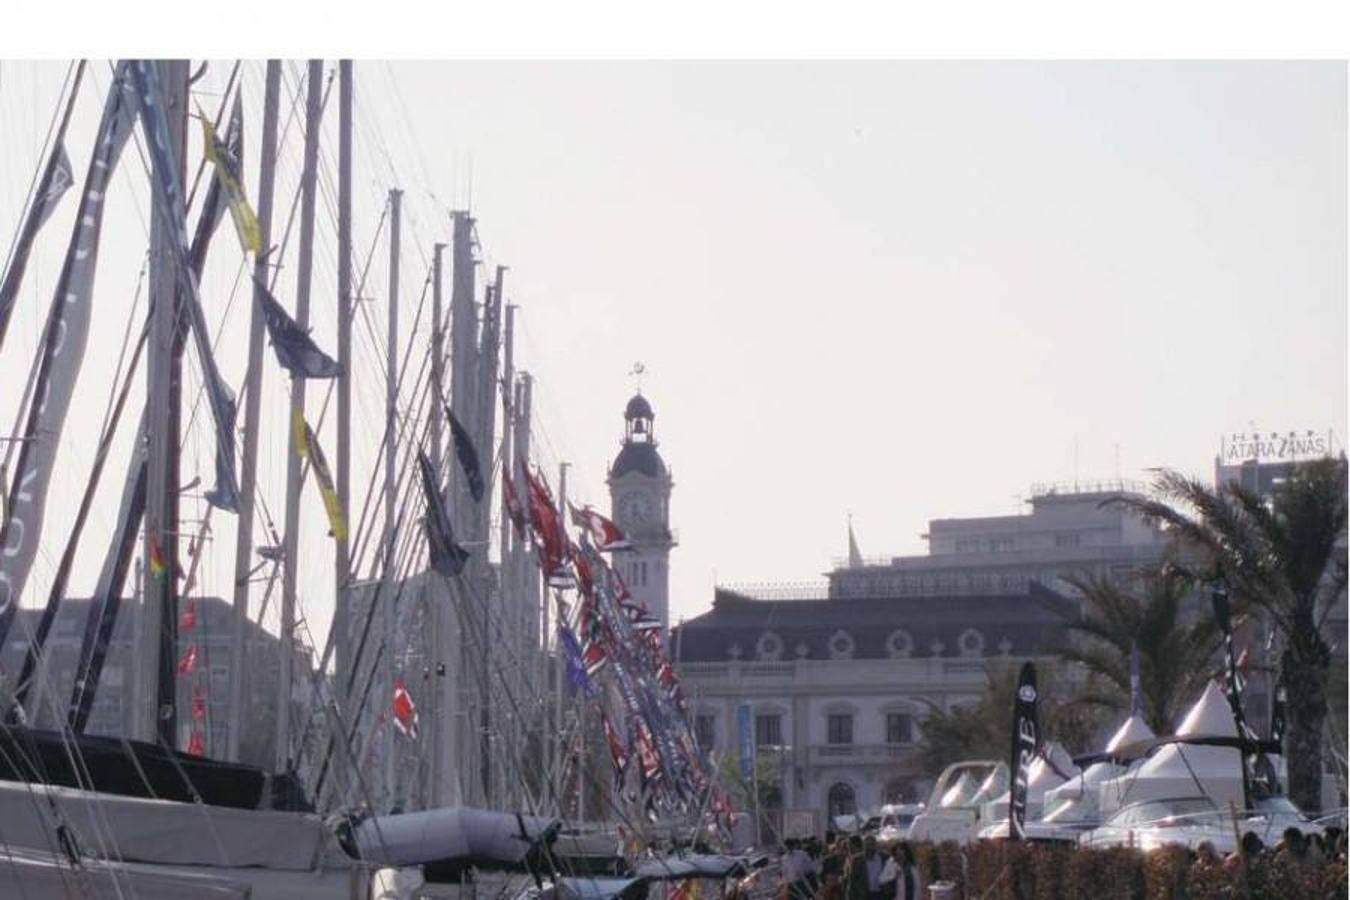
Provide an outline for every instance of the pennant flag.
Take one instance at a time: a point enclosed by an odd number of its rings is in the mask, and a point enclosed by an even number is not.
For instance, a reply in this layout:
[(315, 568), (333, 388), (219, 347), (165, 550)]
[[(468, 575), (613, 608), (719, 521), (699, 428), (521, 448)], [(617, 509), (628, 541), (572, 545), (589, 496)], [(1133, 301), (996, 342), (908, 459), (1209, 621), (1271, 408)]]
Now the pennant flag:
[(242, 105), (240, 96), (236, 94), (225, 141), (219, 138), (210, 120), (198, 110), (198, 114), (202, 123), (206, 158), (214, 166), (216, 178), (223, 189), (241, 246), (247, 252), (258, 254), (262, 251), (260, 227), (243, 188), (242, 156)]
[(626, 777), (630, 756), (628, 749), (611, 723), (608, 717), (602, 713), (602, 722), (605, 737), (613, 763), (616, 793), (621, 791)]
[(424, 452), (419, 450), (418, 457), (426, 503), (425, 529), (428, 541), (430, 566), (436, 571), (448, 577), (460, 575), (470, 554), (456, 543), (449, 515), (436, 484), (436, 480), (431, 463)]
[(167, 566), (156, 535), (152, 532), (149, 536), (149, 563), (152, 576), (157, 580), (163, 579), (167, 571)]
[(560, 619), (558, 625), (560, 642), (563, 652), (568, 680), (573, 689), (589, 696), (593, 694), (594, 688), (583, 660), (582, 650), (575, 636), (565, 622)]
[(206, 716), (206, 698), (204, 690), (198, 685), (193, 685), (192, 691), (191, 708), (191, 715), (194, 720), (203, 720)]
[(308, 459), (323, 501), (330, 527), (329, 534), (336, 540), (344, 540), (347, 536), (346, 523), (331, 473), (316, 436), (304, 418), (302, 410), (296, 407), (293, 411), (293, 428), (295, 435), (297, 450), (302, 459)]
[(508, 516), (514, 527), (516, 535), (519, 540), (525, 540), (527, 523), (525, 510), (522, 506), (513, 482), (508, 473), (505, 461), (502, 468), (502, 482), (503, 502)]
[(1140, 658), (1137, 645), (1132, 644), (1131, 648), (1129, 677), (1130, 685), (1130, 716), (1144, 716), (1144, 703), (1142, 693), (1140, 670)]
[(466, 477), (469, 491), (475, 503), (480, 502), (483, 496), (485, 488), (480, 468), (478, 455), (469, 435), (447, 405), (446, 410), (449, 421), (457, 457)]
[(337, 377), (341, 372), (341, 367), (336, 361), (322, 352), (310, 337), (295, 321), (260, 281), (255, 280), (258, 289), (257, 295), (259, 299), (271, 343), (280, 366), (293, 376), (317, 379), (327, 379)]
[(632, 549), (632, 545), (623, 532), (609, 519), (593, 509), (589, 505), (582, 509), (568, 503), (573, 525), (584, 530), (598, 551), (607, 552)]
[(196, 625), (196, 605), (194, 601), (189, 600), (180, 617), (179, 629), (182, 631), (187, 631), (195, 629)]
[(538, 544), (538, 562), (550, 585), (557, 587), (571, 587), (574, 583), (565, 568), (566, 556), (566, 540), (561, 521), (549, 490), (542, 477), (531, 473), (527, 467), (524, 472), (527, 484), (528, 504), (530, 519)]
[(194, 729), (190, 735), (187, 753), (197, 756), (205, 756), (205, 751), (203, 734), (199, 731)]
[(392, 702), (392, 707), (394, 718), (394, 724), (398, 731), (411, 740), (416, 740), (418, 731), (418, 714), (414, 703), (406, 688), (402, 678), (396, 678)]
[(1026, 661), (1020, 670), (1014, 702), (1010, 768), (1012, 775), (1009, 804), (1009, 840), (1021, 840), (1025, 838), (1025, 820), (1028, 788), (1029, 768), (1040, 749), (1040, 735), (1038, 719), (1038, 698), (1035, 665)]
[(190, 674), (196, 671), (197, 653), (197, 644), (194, 642), (189, 644), (187, 648), (177, 664), (177, 674)]

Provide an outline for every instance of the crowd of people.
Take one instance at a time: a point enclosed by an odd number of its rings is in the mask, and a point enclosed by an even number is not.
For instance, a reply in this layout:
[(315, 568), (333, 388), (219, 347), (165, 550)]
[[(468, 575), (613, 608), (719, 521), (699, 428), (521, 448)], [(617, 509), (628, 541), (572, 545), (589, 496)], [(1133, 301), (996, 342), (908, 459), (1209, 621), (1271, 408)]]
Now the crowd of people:
[(831, 834), (822, 842), (813, 837), (805, 840), (787, 839), (781, 861), (782, 881), (779, 900), (917, 900), (926, 896), (924, 883), (912, 849), (908, 843), (898, 842), (883, 854), (874, 837), (854, 835), (835, 839)]

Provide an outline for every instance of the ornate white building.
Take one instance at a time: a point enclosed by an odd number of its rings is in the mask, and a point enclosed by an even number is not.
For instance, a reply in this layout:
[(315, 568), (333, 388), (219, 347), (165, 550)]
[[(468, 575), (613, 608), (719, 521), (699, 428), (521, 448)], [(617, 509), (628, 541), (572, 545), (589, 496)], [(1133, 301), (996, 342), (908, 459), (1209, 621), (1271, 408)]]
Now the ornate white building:
[(613, 554), (613, 562), (634, 598), (646, 604), (648, 610), (669, 628), (669, 556), (678, 539), (670, 527), (670, 497), (674, 480), (659, 453), (654, 431), (654, 411), (644, 396), (639, 393), (630, 399), (624, 412), (625, 428), (621, 449), (610, 467), (607, 480), (611, 499), (611, 517), (624, 531), (633, 545), (632, 550)]

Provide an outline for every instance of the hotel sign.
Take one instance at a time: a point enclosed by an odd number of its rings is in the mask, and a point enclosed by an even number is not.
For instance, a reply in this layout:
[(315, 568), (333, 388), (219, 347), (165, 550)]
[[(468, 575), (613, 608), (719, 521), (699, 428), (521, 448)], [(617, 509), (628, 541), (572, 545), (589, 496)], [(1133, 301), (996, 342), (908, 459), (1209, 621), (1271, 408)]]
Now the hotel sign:
[(1220, 457), (1222, 465), (1236, 465), (1246, 462), (1286, 462), (1328, 456), (1331, 451), (1330, 432), (1322, 433), (1307, 431), (1234, 433), (1221, 437)]

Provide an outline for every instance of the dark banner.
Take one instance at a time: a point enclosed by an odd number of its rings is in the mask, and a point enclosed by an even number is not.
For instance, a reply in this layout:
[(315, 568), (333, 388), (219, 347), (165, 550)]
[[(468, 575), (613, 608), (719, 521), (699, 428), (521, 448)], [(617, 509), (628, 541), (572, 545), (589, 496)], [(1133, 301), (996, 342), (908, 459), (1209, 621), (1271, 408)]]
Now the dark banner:
[(1020, 840), (1025, 838), (1025, 821), (1028, 787), (1029, 768), (1038, 751), (1040, 743), (1038, 716), (1038, 696), (1034, 663), (1027, 662), (1021, 667), (1014, 700), (1010, 763), (1009, 826), (1009, 840)]
[(48, 317), (35, 387), (13, 481), (7, 516), (0, 533), (0, 646), (7, 639), (41, 536), (47, 493), (62, 433), (87, 344), (93, 288), (103, 218), (104, 200), (111, 178), (134, 123), (134, 99), (127, 85), (126, 66), (118, 65), (106, 101), (68, 249)]
[(8, 267), (0, 284), (0, 343), (3, 341), (36, 236), (51, 215), (60, 199), (73, 184), (73, 170), (64, 146), (59, 144), (54, 148), (45, 168), (36, 196), (21, 229)]

